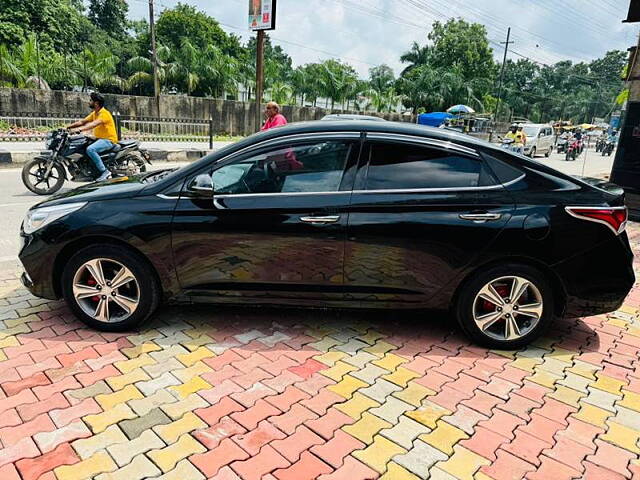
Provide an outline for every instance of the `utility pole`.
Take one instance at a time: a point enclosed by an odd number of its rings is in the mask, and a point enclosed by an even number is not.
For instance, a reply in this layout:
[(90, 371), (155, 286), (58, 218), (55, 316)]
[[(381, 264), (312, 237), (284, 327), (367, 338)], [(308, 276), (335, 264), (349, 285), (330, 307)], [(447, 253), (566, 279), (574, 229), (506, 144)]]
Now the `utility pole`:
[(504, 53), (499, 80), (498, 91), (498, 95), (496, 107), (496, 111), (494, 117), (494, 125), (497, 124), (498, 117), (502, 94), (503, 80), (506, 64), (508, 50), (510, 44), (516, 42), (510, 41), (510, 32), (512, 28), (508, 27), (506, 42), (499, 42), (505, 45)]
[(256, 57), (256, 115), (255, 119), (256, 131), (260, 130), (262, 123), (262, 116), (261, 105), (263, 96), (264, 84), (264, 44), (265, 34), (264, 30), (257, 30)]
[(37, 65), (38, 86), (38, 89), (42, 89), (41, 78), (40, 63), (40, 59), (39, 38), (39, 33), (36, 33), (36, 45)]
[(151, 37), (152, 59), (153, 69), (154, 89), (154, 93), (157, 116), (160, 117), (160, 88), (158, 72), (158, 66), (156, 44), (154, 10), (154, 0), (149, 0), (150, 35)]

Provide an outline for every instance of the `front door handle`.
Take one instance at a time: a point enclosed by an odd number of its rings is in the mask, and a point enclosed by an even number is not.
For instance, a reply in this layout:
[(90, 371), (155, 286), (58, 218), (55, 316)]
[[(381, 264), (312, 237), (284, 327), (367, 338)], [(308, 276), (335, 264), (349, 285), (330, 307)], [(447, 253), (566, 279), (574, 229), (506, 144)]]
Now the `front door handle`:
[(489, 221), (495, 221), (500, 219), (502, 215), (494, 213), (473, 213), (469, 214), (460, 214), (459, 219), (473, 221), (479, 223), (483, 223)]
[(333, 216), (308, 216), (300, 217), (300, 221), (305, 223), (316, 224), (330, 224), (335, 223), (341, 218), (338, 214)]

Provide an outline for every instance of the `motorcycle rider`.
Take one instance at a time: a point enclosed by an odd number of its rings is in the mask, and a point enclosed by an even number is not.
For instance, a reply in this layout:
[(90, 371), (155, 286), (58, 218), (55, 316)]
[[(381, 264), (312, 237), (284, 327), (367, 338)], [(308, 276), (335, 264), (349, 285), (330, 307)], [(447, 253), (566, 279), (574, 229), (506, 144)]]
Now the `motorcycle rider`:
[(524, 146), (523, 133), (518, 130), (518, 124), (512, 124), (509, 132), (505, 136), (505, 138), (514, 140), (513, 146), (517, 152), (523, 154), (524, 152)]
[(114, 119), (112, 115), (104, 106), (104, 97), (96, 92), (90, 94), (90, 101), (89, 105), (92, 111), (87, 117), (68, 126), (72, 133), (79, 133), (93, 129), (93, 135), (98, 139), (86, 149), (86, 153), (92, 160), (101, 175), (95, 180), (102, 181), (111, 178), (111, 172), (107, 170), (99, 154), (101, 152), (111, 149), (118, 141), (117, 133)]

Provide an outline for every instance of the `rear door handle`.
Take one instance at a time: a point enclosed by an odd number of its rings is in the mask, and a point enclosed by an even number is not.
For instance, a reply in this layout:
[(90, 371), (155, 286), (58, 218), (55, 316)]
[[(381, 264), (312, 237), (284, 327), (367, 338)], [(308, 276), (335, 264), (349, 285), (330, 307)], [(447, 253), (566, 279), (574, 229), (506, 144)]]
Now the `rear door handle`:
[(494, 213), (473, 213), (469, 214), (460, 214), (459, 217), (460, 219), (482, 223), (489, 221), (495, 221), (500, 219), (502, 215)]
[(333, 216), (308, 216), (300, 217), (300, 221), (305, 223), (316, 224), (329, 224), (336, 223), (341, 218), (338, 214)]

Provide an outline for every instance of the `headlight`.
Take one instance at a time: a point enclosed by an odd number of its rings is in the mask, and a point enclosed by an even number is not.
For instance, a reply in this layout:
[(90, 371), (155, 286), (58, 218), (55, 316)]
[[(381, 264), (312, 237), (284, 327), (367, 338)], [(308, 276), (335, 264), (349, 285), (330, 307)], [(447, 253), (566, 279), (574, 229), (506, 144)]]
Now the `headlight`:
[(85, 206), (88, 202), (79, 202), (77, 203), (66, 204), (47, 207), (37, 208), (29, 211), (26, 216), (23, 223), (23, 230), (25, 234), (30, 234), (50, 223), (67, 215), (80, 209)]

